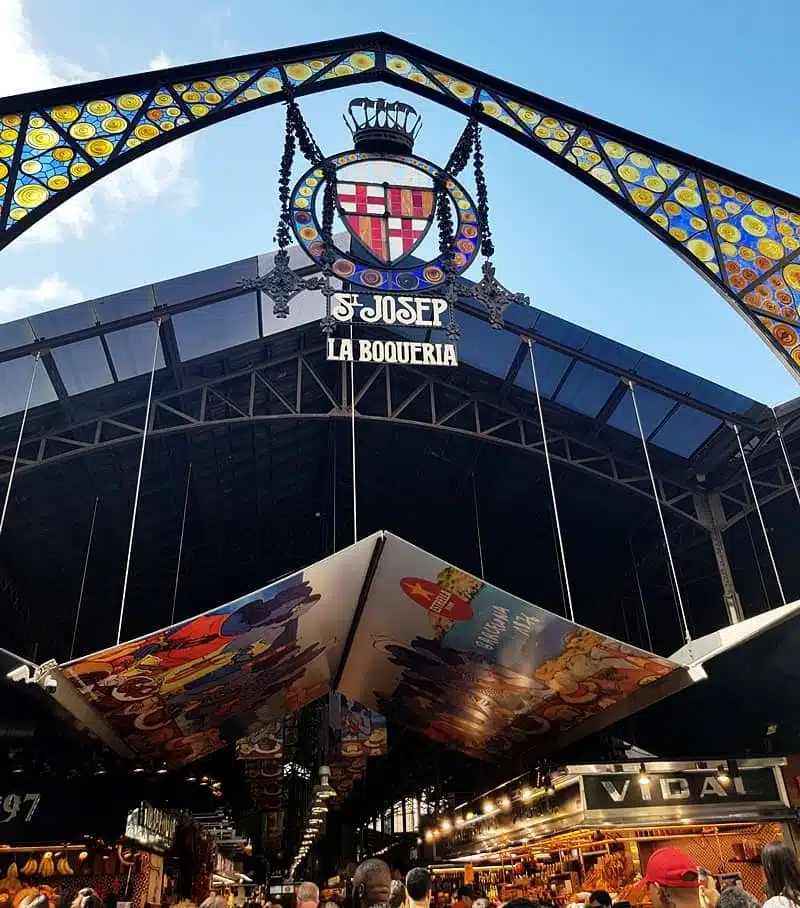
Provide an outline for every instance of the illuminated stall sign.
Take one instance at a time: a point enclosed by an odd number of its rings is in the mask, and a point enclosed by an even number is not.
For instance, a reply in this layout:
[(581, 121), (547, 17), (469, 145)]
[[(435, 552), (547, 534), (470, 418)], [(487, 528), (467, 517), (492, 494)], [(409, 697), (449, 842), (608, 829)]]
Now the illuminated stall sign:
[(742, 769), (729, 779), (720, 782), (715, 771), (688, 771), (648, 772), (646, 782), (641, 783), (639, 773), (614, 773), (583, 776), (583, 781), (587, 810), (608, 810), (640, 807), (720, 805), (742, 803), (782, 803), (774, 769), (770, 767)]
[(171, 848), (174, 842), (177, 830), (177, 819), (172, 813), (154, 807), (144, 801), (140, 806), (130, 811), (127, 818), (125, 833), (126, 837), (140, 844), (159, 851), (165, 851)]
[[(340, 293), (335, 294), (331, 314), (337, 322), (347, 324), (359, 323), (391, 327), (399, 326), (426, 329), (443, 329), (443, 317), (448, 311), (448, 304), (443, 298), (381, 294)], [(341, 338), (329, 337), (327, 341), (327, 360), (414, 365), (443, 366), (458, 366), (458, 358), (455, 343), (397, 340), (384, 340)]]

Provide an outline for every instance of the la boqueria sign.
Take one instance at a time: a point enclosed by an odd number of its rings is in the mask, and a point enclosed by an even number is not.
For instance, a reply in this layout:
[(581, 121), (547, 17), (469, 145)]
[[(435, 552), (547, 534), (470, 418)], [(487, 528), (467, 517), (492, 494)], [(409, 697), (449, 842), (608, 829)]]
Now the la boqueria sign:
[[(339, 323), (352, 325), (410, 328), (441, 330), (449, 308), (447, 301), (441, 298), (348, 293), (335, 293), (330, 315)], [(399, 340), (344, 337), (328, 337), (325, 358), (334, 361), (454, 367), (458, 365), (457, 349), (455, 343), (435, 342), (420, 340)]]

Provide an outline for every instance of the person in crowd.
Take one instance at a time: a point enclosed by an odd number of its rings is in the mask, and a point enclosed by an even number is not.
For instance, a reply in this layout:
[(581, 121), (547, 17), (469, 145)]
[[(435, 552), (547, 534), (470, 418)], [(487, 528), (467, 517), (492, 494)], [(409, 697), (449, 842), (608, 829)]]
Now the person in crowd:
[(795, 853), (786, 845), (780, 842), (771, 842), (765, 846), (762, 852), (762, 864), (766, 880), (766, 893), (768, 897), (763, 908), (800, 908), (800, 868)]
[[(227, 908), (225, 900), (223, 896), (218, 894), (212, 894), (201, 903), (200, 908)], [(84, 906), (84, 908), (99, 908), (99, 906), (90, 905), (92, 906)], [(77, 907), (73, 904), (72, 908), (76, 908)]]
[(653, 908), (700, 908), (700, 877), (697, 865), (688, 855), (676, 848), (668, 847), (655, 851), (648, 861), (644, 881), (649, 890), (650, 902)]
[(611, 908), (612, 904), (612, 899), (609, 893), (604, 890), (595, 890), (590, 895), (588, 902), (589, 908)]
[(385, 862), (378, 859), (368, 859), (360, 864), (355, 870), (352, 880), (353, 889), (356, 908), (374, 908), (374, 906), (388, 906), (391, 892), (392, 875), (389, 867)]
[[(89, 888), (81, 888), (72, 903), (70, 908), (105, 908), (104, 902), (94, 889)], [(39, 905), (31, 904), (27, 908), (39, 908)]]
[(698, 867), (698, 871), (700, 884), (700, 900), (702, 908), (716, 908), (719, 898), (719, 894), (715, 877), (706, 869), (702, 867)]
[(487, 898), (483, 897), (478, 897), (473, 902), (473, 908), (489, 908), (489, 902)]
[(720, 893), (716, 908), (761, 908), (761, 903), (752, 894), (737, 886), (729, 886)]
[(320, 893), (318, 886), (312, 882), (303, 882), (299, 887), (297, 891), (297, 908), (318, 908)]
[(406, 894), (405, 886), (401, 880), (393, 879), (391, 884), (389, 904), (389, 908), (401, 908), (405, 904)]
[(432, 878), (430, 872), (421, 866), (410, 870), (406, 877), (405, 886), (410, 904), (410, 908), (429, 908), (432, 894)]
[(472, 908), (473, 904), (474, 892), (472, 886), (462, 886), (458, 892), (458, 901), (454, 903), (453, 908)]

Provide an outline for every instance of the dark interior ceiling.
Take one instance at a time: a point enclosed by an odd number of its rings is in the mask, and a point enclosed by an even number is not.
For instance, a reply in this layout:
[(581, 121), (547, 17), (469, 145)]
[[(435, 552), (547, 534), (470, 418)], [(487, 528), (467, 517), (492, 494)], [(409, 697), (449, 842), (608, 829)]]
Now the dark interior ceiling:
[[(207, 404), (216, 419), (235, 418), (251, 393), (272, 407), (278, 394), (294, 402), (294, 372), (280, 360), (301, 351), (320, 380), (303, 384), (303, 410), (319, 416), (196, 426), (148, 438), (122, 638), (127, 640), (171, 623), (187, 473), (192, 469), (175, 618), (188, 617), (245, 594), (352, 541), (351, 425), (345, 409), (334, 413), (322, 385), (341, 398), (343, 369), (325, 360), (315, 323), (193, 361), (178, 374), (156, 373), (156, 396), (182, 383), (184, 405), (191, 410), (194, 384), (262, 364), (270, 368), (271, 391), (248, 380)], [(384, 528), (471, 572), (480, 573), (479, 535), (487, 580), (554, 612), (564, 612), (564, 590), (556, 549), (552, 506), (545, 462), (540, 453), (476, 437), (464, 421), (460, 431), (441, 431), (401, 421), (375, 421), (386, 389), (378, 380), (359, 401), (356, 428), (356, 463), (359, 537)], [(127, 440), (19, 472), (16, 478), (0, 546), (11, 638), (17, 651), (38, 660), (69, 658), (95, 500), (98, 504), (74, 654), (84, 655), (115, 643), (140, 449), (135, 433)], [(584, 470), (553, 461), (554, 478), (577, 621), (665, 656), (683, 644), (654, 501)], [(357, 811), (367, 812), (432, 778), (463, 792), (484, 783), (487, 773), (399, 729), (392, 729), (393, 752), (371, 762)], [(706, 530), (668, 510), (667, 528), (693, 637), (708, 633), (726, 622), (719, 576)], [(510, 386), (521, 365), (518, 340), (504, 348), (502, 363), (482, 339), (464, 344), (487, 358), (488, 372), (467, 363), (446, 376), (453, 389), (436, 402), (443, 408), (458, 390), (485, 402), (484, 414), (504, 405), (537, 416), (530, 388)], [(747, 616), (780, 601), (757, 517), (753, 513), (727, 530), (725, 542)], [(590, 419), (546, 399), (544, 410), (547, 428), (615, 453), (633, 474), (644, 469), (639, 439), (606, 425), (612, 406)], [(671, 710), (672, 703), (646, 712), (624, 731), (643, 745), (690, 757), (715, 743)], [(800, 572), (793, 551), (800, 510), (793, 495), (782, 495), (763, 508), (787, 599), (800, 597)], [(134, 405), (143, 424), (147, 374), (81, 395), (77, 408), (82, 418)], [(734, 471), (730, 441), (717, 432), (693, 465), (652, 446), (656, 472), (673, 477), (701, 467), (723, 477)], [(780, 696), (795, 671), (789, 659), (783, 684), (764, 688), (784, 751), (796, 746), (793, 698)], [(764, 707), (754, 699), (736, 722), (737, 738), (718, 738), (739, 752), (764, 750)], [(722, 708), (719, 685), (703, 684), (690, 694), (693, 716)], [(25, 438), (50, 429), (64, 402), (33, 410)], [(415, 392), (414, 376), (401, 371), (393, 388), (395, 405)], [(431, 402), (420, 394), (405, 409), (403, 418), (425, 422)], [(583, 757), (601, 759), (608, 755), (608, 739), (595, 738), (580, 745)], [(0, 442), (15, 442), (19, 415), (0, 421)], [(754, 468), (778, 457), (774, 448), (753, 458)], [(7, 726), (15, 719), (6, 697), (0, 711)], [(368, 367), (356, 366), (357, 387), (367, 378)], [(582, 387), (592, 393), (591, 375)]]

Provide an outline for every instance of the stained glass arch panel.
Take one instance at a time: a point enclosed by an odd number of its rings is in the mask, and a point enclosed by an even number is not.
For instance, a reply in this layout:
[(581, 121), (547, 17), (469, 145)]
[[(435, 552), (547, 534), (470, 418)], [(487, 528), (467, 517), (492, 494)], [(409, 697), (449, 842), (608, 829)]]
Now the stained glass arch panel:
[(379, 81), (406, 89), (464, 114), (474, 111), (483, 123), (567, 171), (626, 212), (704, 277), (751, 325), (795, 375), (800, 377), (800, 199), (386, 34), (371, 34), (54, 89), (0, 100), (0, 249), (62, 202), (129, 161), (170, 141), (243, 112), (285, 101), (288, 92), (299, 96), (341, 87)]

